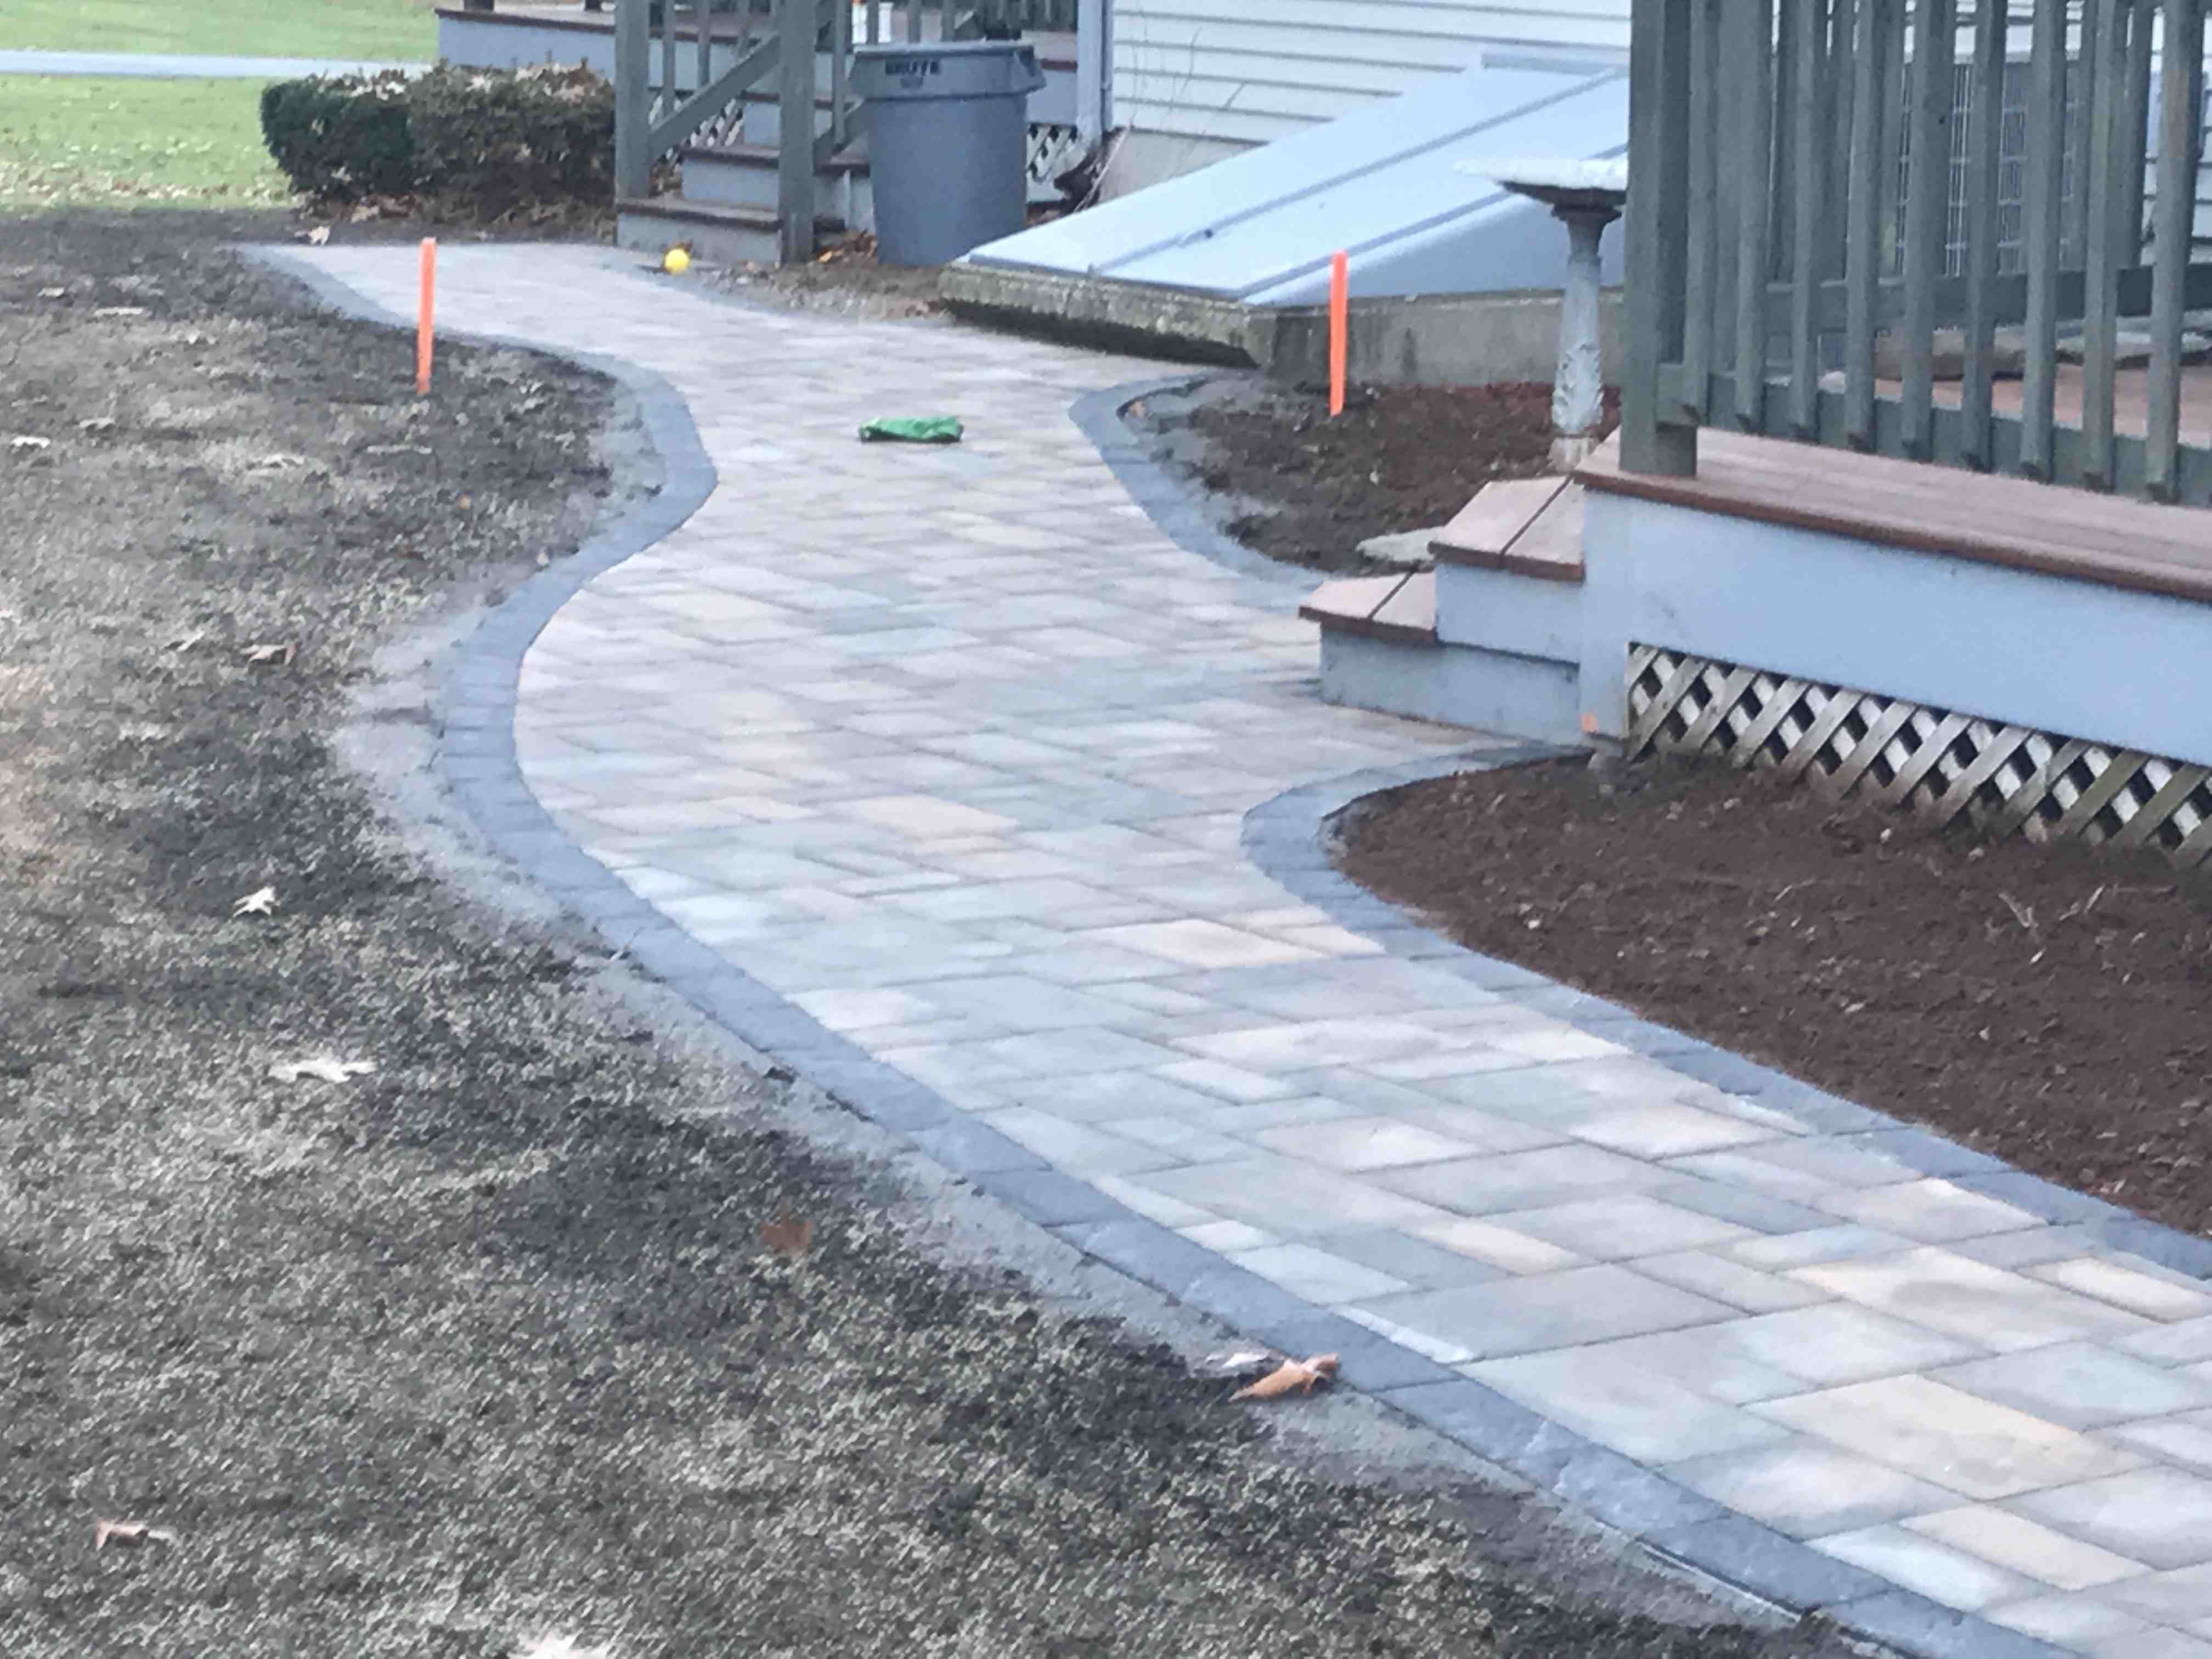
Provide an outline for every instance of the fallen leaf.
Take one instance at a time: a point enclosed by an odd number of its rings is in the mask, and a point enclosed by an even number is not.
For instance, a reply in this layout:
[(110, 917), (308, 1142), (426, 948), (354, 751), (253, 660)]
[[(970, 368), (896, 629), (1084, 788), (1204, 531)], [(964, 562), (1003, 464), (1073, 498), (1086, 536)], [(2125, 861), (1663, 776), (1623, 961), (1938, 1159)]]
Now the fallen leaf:
[(90, 417), (78, 421), (77, 427), (81, 432), (89, 434), (102, 434), (113, 430), (118, 423), (113, 417)]
[(538, 568), (542, 569), (550, 568), (550, 559), (549, 554), (541, 549), (535, 556), (535, 564)]
[(295, 647), (289, 643), (266, 643), (244, 647), (243, 654), (249, 664), (258, 665), (274, 663), (284, 665), (289, 665), (295, 659)]
[(1303, 1362), (1286, 1360), (1273, 1372), (1231, 1395), (1231, 1400), (1268, 1400), (1293, 1393), (1310, 1394), (1315, 1387), (1333, 1379), (1339, 1368), (1339, 1357), (1331, 1354), (1313, 1357)]
[(173, 651), (188, 651), (195, 647), (207, 638), (205, 631), (196, 631), (177, 636), (167, 641), (165, 648)]
[(310, 245), (319, 246), (327, 244), (331, 236), (330, 227), (325, 226), (313, 228), (306, 234), (306, 240)]
[(132, 306), (107, 306), (95, 308), (92, 313), (94, 319), (123, 319), (143, 317), (149, 314), (146, 307)]
[(310, 465), (307, 459), (295, 454), (278, 453), (268, 455), (251, 464), (247, 470), (252, 471), (283, 471)]
[(277, 1081), (290, 1083), (310, 1078), (341, 1085), (355, 1076), (373, 1073), (377, 1068), (373, 1061), (341, 1060), (330, 1056), (320, 1056), (302, 1061), (277, 1063), (270, 1067), (270, 1075)]
[(68, 291), (65, 287), (49, 287), (39, 290), (38, 298), (53, 300), (66, 298)]
[(142, 1522), (100, 1520), (95, 1523), (95, 1550), (102, 1550), (111, 1542), (134, 1547), (148, 1541), (171, 1543), (174, 1541), (174, 1534)]
[(52, 447), (52, 439), (33, 434), (16, 434), (9, 437), (8, 446), (11, 451), (24, 452), (39, 452)]
[(234, 906), (232, 913), (234, 917), (252, 915), (266, 915), (274, 914), (276, 902), (276, 893), (273, 886), (265, 886), (240, 898)]
[(804, 1256), (811, 1249), (814, 1229), (812, 1220), (799, 1220), (787, 1212), (775, 1221), (763, 1224), (760, 1232), (763, 1242), (780, 1255), (794, 1260)]

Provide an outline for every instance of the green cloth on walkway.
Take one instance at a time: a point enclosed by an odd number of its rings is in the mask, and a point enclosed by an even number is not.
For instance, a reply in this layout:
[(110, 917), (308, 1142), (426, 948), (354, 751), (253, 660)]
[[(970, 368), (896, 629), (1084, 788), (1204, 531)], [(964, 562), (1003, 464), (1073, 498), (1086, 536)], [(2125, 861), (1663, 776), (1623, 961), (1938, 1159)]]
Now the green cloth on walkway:
[(940, 416), (921, 417), (885, 417), (871, 421), (859, 430), (861, 441), (897, 441), (940, 444), (958, 442), (964, 433), (962, 422), (955, 417)]

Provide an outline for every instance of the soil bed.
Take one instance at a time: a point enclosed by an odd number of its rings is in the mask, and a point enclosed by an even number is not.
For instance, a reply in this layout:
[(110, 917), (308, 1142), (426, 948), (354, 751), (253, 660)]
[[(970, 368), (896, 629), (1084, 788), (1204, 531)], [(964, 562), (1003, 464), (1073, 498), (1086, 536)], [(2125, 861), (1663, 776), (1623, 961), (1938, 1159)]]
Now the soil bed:
[(1462, 944), (1541, 972), (2064, 1183), (2190, 1232), (2212, 1230), (2207, 1133), (2212, 1127), (2212, 883), (2151, 861), (2097, 857), (2081, 847), (1979, 840), (1871, 806), (1832, 805), (1765, 775), (1664, 762), (1601, 775), (1578, 761), (1457, 776), (1393, 792), (1349, 830), (1342, 862), (1350, 874), (1387, 897), (1424, 912)]
[[(491, 597), (575, 546), (610, 492), (639, 487), (609, 388), (557, 361), (446, 344), (432, 398), (413, 397), (410, 341), (315, 311), (222, 246), (284, 223), (142, 216), (0, 222), (0, 344), (10, 405), (0, 457), (11, 540), (0, 569), (0, 1652), (14, 1659), (191, 1653), (505, 1658), (552, 1631), (620, 1659), (714, 1655), (1574, 1655), (1578, 1659), (1840, 1659), (1833, 1632), (1705, 1626), (1730, 1608), (1562, 1529), (1547, 1508), (1470, 1482), (1414, 1495), (1332, 1478), (1264, 1444), (1267, 1425), (1381, 1422), (1349, 1395), (1253, 1413), (1171, 1352), (1049, 1304), (1012, 1276), (947, 1269), (902, 1230), (970, 1201), (825, 1160), (779, 1127), (781, 1085), (744, 1070), (633, 984), (593, 942), (477, 902), (379, 822), (380, 802), (331, 748), (381, 644), (470, 592)], [(814, 1223), (812, 1252), (794, 1264), (763, 1249), (760, 1224), (788, 1210)], [(273, 1078), (271, 1065), (323, 1056), (375, 1066), (342, 1082)], [(147, 1523), (169, 1537), (94, 1547), (100, 1520)]]
[[(1381, 568), (1356, 550), (1370, 537), (1444, 525), (1483, 485), (1494, 480), (1540, 476), (1548, 471), (1552, 390), (1548, 384), (1518, 383), (1479, 387), (1356, 387), (1348, 392), (1345, 413), (1331, 420), (1323, 395), (1277, 386), (1255, 375), (1224, 375), (1143, 399), (1129, 410), (1169, 468), (1206, 490), (1217, 525), (1244, 544), (1279, 560), (1327, 572), (1357, 574)], [(1607, 394), (1607, 430), (1617, 416), (1617, 398)]]

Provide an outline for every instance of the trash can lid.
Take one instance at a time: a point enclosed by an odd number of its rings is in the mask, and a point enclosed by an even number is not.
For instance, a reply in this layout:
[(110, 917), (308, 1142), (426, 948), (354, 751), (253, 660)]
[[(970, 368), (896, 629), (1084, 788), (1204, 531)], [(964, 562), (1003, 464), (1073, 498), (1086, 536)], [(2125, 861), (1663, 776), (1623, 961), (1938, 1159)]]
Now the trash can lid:
[(1032, 45), (1024, 41), (983, 41), (881, 43), (855, 47), (851, 73), (852, 90), (861, 99), (874, 100), (927, 100), (1027, 95), (1046, 84)]

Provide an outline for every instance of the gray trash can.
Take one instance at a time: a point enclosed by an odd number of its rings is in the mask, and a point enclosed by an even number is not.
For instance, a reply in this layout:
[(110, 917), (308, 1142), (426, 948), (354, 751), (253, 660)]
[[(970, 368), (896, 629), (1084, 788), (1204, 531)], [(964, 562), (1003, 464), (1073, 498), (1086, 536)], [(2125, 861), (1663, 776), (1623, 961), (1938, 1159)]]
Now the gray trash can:
[(852, 91), (866, 102), (878, 258), (885, 264), (911, 266), (940, 264), (1024, 228), (1026, 213), (1027, 98), (1045, 83), (1032, 46), (1017, 41), (878, 44), (856, 48), (852, 72)]

